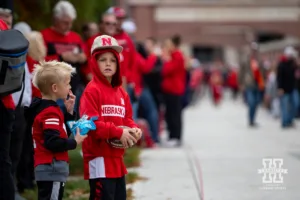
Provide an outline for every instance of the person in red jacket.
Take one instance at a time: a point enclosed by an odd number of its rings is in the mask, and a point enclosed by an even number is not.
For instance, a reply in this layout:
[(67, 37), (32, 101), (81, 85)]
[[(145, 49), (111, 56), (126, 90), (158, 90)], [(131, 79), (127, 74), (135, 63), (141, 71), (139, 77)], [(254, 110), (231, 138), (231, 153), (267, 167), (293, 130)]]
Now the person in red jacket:
[(136, 76), (139, 76), (138, 72), (134, 69), (135, 65), (135, 59), (136, 51), (134, 42), (130, 36), (126, 31), (122, 25), (124, 25), (124, 20), (126, 19), (127, 15), (126, 11), (122, 8), (118, 7), (112, 7), (108, 9), (107, 13), (110, 13), (115, 15), (117, 19), (116, 34), (112, 35), (123, 48), (123, 50), (121, 56), (121, 61), (122, 75), (124, 76), (123, 81), (124, 81), (123, 86), (125, 87), (131, 98), (131, 102), (135, 104), (138, 94), (136, 93), (138, 89), (134, 88), (136, 87)]
[(185, 64), (183, 55), (179, 49), (180, 44), (181, 40), (179, 36), (174, 36), (171, 40), (167, 40), (164, 49), (162, 58), (165, 62), (162, 69), (162, 84), (161, 84), (164, 95), (166, 109), (165, 114), (165, 118), (167, 123), (169, 134), (169, 140), (168, 145), (172, 147), (181, 145), (182, 125), (182, 104), (181, 99), (184, 94), (186, 85), (186, 75)]
[[(89, 180), (90, 186), (90, 200), (95, 199), (120, 200), (126, 200), (126, 191), (125, 176), (127, 172), (123, 159), (125, 150), (121, 148), (115, 148), (106, 141), (113, 138), (120, 139), (125, 148), (129, 147), (141, 137), (141, 131), (134, 122), (132, 118), (132, 109), (129, 97), (125, 90), (121, 87), (122, 81), (120, 70), (120, 59), (119, 54), (123, 49), (114, 38), (106, 35), (102, 35), (97, 37), (94, 41), (91, 51), (92, 56), (90, 64), (93, 74), (93, 78), (87, 86), (81, 99), (80, 106), (80, 115), (87, 115), (90, 117), (99, 117), (95, 122), (96, 126), (96, 130), (90, 132), (87, 138), (83, 143), (84, 174), (84, 178)], [(137, 139), (129, 133), (133, 131), (138, 135)], [(131, 129), (123, 129), (118, 126), (126, 126)]]
[[(77, 73), (73, 76), (71, 80), (72, 92), (79, 98), (83, 90), (84, 84), (84, 80), (87, 79), (86, 75), (83, 68), (87, 60), (85, 53), (85, 47), (84, 43), (79, 34), (75, 32), (71, 31), (72, 26), (73, 22), (76, 18), (76, 11), (73, 5), (68, 1), (58, 1), (53, 10), (53, 24), (52, 26), (41, 31), (47, 50), (47, 54), (45, 58), (46, 61), (56, 60), (59, 61), (63, 61), (69, 64), (76, 69)], [(60, 99), (58, 102), (64, 111), (63, 103)], [(75, 102), (75, 109), (77, 112), (78, 104), (79, 102)]]
[[(42, 62), (38, 65), (35, 65), (35, 68), (33, 72), (33, 84), (42, 92), (42, 98), (35, 98), (25, 113), (28, 124), (32, 126), (32, 130), (34, 153), (35, 178), (38, 186), (38, 199), (42, 200), (51, 199), (62, 200), (63, 196), (64, 186), (69, 173), (69, 167), (68, 163), (69, 159), (68, 154), (68, 150), (75, 149), (77, 145), (81, 143), (87, 136), (80, 135), (80, 131), (78, 129), (74, 139), (67, 138), (71, 132), (66, 130), (65, 121), (74, 120), (74, 113), (75, 97), (70, 90), (71, 88), (70, 84), (72, 72), (74, 74), (74, 68), (66, 63), (54, 61), (47, 62)], [(65, 106), (67, 111), (64, 115), (56, 102), (59, 99), (64, 99)]]

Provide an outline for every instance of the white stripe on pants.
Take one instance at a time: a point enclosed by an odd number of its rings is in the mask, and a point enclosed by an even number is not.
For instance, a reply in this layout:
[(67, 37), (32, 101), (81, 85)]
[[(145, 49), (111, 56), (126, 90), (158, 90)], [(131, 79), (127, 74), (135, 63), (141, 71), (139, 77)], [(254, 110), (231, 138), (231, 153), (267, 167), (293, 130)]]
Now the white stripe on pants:
[(60, 191), (60, 186), (61, 182), (53, 182), (52, 192), (51, 195), (51, 199), (49, 200), (58, 200), (59, 195)]

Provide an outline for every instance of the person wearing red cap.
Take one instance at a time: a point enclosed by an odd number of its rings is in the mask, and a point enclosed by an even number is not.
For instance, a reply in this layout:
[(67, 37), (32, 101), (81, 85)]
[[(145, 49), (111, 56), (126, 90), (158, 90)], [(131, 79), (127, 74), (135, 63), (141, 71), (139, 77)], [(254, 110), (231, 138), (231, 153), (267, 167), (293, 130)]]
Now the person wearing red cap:
[(126, 84), (128, 85), (127, 89), (129, 93), (133, 93), (131, 95), (131, 99), (134, 99), (136, 94), (135, 93), (135, 77), (133, 76), (139, 76), (135, 73), (131, 73), (134, 71), (135, 62), (135, 58), (136, 52), (135, 45), (130, 36), (123, 30), (122, 26), (124, 21), (127, 16), (126, 11), (123, 9), (119, 7), (112, 7), (108, 9), (107, 13), (113, 14), (116, 16), (117, 20), (117, 28), (115, 36), (114, 34), (113, 36), (123, 48), (121, 64), (121, 66), (123, 69), (126, 79)]
[[(13, 179), (12, 174), (12, 166), (9, 153), (9, 149), (14, 118), (14, 113), (15, 105), (12, 97), (13, 96), (9, 95), (4, 97), (0, 97), (0, 135), (1, 133), (0, 147), (0, 199), (11, 200), (15, 200), (15, 192)], [(8, 29), (7, 25), (4, 21), (0, 19), (0, 32)]]
[[(119, 46), (116, 40), (112, 37), (105, 35), (97, 37), (94, 41), (91, 50), (90, 68), (93, 73), (93, 78), (87, 86), (83, 93), (80, 104), (80, 115), (86, 115), (99, 118), (95, 121), (96, 127), (96, 131), (90, 131), (82, 146), (84, 163), (84, 178), (89, 180), (90, 188), (90, 200), (98, 199), (115, 200), (126, 200), (126, 191), (125, 176), (127, 172), (123, 159), (123, 156), (125, 152), (124, 148), (116, 148), (110, 145), (106, 140), (115, 138), (120, 140), (125, 148), (130, 147), (133, 143), (140, 139), (141, 135), (141, 131), (134, 122), (132, 118), (132, 109), (129, 97), (125, 90), (121, 87), (122, 83), (122, 79), (120, 71), (120, 54), (123, 48)], [(134, 132), (137, 137), (133, 137), (129, 132)], [(123, 129), (119, 126), (125, 126), (130, 128)]]

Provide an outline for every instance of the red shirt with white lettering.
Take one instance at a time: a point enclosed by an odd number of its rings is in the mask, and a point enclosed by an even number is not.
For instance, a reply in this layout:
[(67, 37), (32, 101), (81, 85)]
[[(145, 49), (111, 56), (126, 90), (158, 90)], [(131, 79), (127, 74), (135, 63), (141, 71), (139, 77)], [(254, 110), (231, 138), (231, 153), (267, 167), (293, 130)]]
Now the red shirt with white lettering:
[[(45, 59), (47, 61), (55, 60), (59, 61), (63, 61), (61, 55), (66, 52), (71, 52), (75, 54), (81, 53), (85, 53), (85, 47), (84, 43), (81, 38), (80, 35), (72, 31), (70, 31), (64, 35), (60, 33), (59, 33), (52, 28), (51, 27), (41, 31), (47, 51), (47, 55)], [(76, 88), (80, 82), (82, 77), (78, 74), (85, 74), (84, 63), (68, 63), (70, 64), (75, 68), (77, 69), (77, 73), (72, 77), (71, 84), (73, 92), (75, 92)]]
[[(115, 51), (111, 49), (108, 49), (96, 51), (93, 55), (89, 63), (93, 74), (93, 78), (86, 87), (81, 98), (80, 105), (80, 115), (87, 115), (90, 117), (98, 116), (98, 120), (95, 121), (96, 127), (96, 131), (90, 131), (82, 146), (84, 163), (84, 175), (85, 179), (104, 178), (116, 178), (121, 177), (127, 174), (126, 167), (123, 160), (123, 156), (125, 151), (124, 149), (114, 148), (107, 143), (107, 139), (115, 138), (120, 139), (124, 130), (117, 126), (127, 126), (132, 128), (137, 127), (132, 118), (132, 109), (129, 97), (128, 95), (121, 86), (122, 81), (119, 64), (119, 54)], [(108, 51), (112, 52), (117, 59), (118, 66), (115, 74), (112, 79), (112, 83), (109, 83), (105, 77), (101, 74), (95, 56)]]
[(60, 60), (59, 56), (63, 53), (65, 52), (69, 52), (70, 51), (74, 53), (78, 53), (85, 52), (85, 48), (84, 43), (81, 38), (80, 35), (72, 31), (69, 32), (65, 35), (61, 34), (57, 32), (52, 28), (48, 28), (41, 31), (45, 44), (47, 48), (47, 53), (46, 60)]

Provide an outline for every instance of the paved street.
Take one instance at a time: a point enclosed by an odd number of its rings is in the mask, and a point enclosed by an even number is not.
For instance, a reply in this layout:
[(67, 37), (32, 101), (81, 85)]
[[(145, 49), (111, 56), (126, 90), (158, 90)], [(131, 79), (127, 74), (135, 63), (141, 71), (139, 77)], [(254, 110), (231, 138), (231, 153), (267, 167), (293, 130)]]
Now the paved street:
[[(186, 110), (184, 115), (185, 129), (184, 134), (185, 144), (183, 148), (179, 149), (167, 149), (145, 150), (142, 155), (143, 163), (142, 167), (137, 170), (141, 176), (149, 180), (137, 182), (133, 187), (136, 199), (155, 200), (163, 200), (167, 199), (178, 200), (258, 200), (300, 200), (300, 123), (297, 121), (297, 129), (281, 130), (279, 121), (272, 119), (266, 111), (260, 110), (257, 118), (260, 125), (258, 129), (249, 129), (246, 122), (246, 110), (241, 101), (234, 102), (230, 100), (226, 100), (220, 107), (214, 107), (208, 99), (204, 99), (197, 105)], [(288, 170), (288, 174), (283, 174), (283, 184), (279, 186), (287, 188), (284, 190), (265, 190), (262, 181), (263, 174), (258, 174), (258, 170), (263, 168), (262, 158), (283, 158), (283, 163), (282, 168)]]

